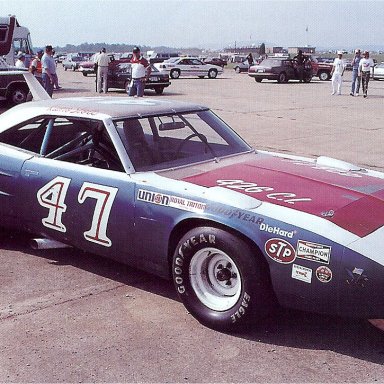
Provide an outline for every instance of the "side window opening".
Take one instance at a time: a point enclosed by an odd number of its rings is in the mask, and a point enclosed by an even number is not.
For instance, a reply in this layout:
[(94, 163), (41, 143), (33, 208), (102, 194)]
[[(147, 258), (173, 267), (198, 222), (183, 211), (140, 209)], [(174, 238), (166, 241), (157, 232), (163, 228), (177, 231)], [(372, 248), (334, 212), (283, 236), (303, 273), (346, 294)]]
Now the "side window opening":
[(18, 148), (32, 152), (43, 157), (85, 165), (94, 167), (121, 171), (125, 171), (122, 164), (106, 129), (101, 121), (97, 121), (86, 119), (76, 119), (61, 117), (44, 117), (0, 134), (0, 141)]

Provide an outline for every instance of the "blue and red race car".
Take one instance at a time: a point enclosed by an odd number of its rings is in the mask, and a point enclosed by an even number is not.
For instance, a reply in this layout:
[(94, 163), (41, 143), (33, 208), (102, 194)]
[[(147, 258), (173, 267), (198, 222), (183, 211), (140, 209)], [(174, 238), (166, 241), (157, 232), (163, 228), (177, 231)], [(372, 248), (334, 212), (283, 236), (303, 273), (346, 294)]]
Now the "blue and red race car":
[[(35, 101), (14, 107), (0, 116), (0, 213), (2, 226), (25, 230), (36, 236), (105, 256), (167, 278), (171, 276), (180, 299), (193, 316), (208, 327), (233, 330), (264, 317), (276, 302), (284, 306), (315, 312), (381, 320), (384, 316), (384, 174), (325, 157), (311, 159), (254, 150), (207, 107), (175, 101), (120, 97), (93, 97)], [(36, 86), (35, 99), (45, 96), (29, 78), (31, 90)]]

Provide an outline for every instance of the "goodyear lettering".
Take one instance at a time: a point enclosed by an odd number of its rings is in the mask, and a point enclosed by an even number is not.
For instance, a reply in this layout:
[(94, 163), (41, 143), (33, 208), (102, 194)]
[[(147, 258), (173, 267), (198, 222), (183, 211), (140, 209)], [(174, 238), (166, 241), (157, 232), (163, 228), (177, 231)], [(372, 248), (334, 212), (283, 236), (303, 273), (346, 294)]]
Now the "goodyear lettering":
[(212, 205), (209, 206), (211, 212), (213, 212), (224, 216), (228, 216), (231, 219), (237, 219), (249, 222), (258, 225), (260, 224), (265, 220), (262, 218), (249, 213), (243, 212), (238, 210), (228, 209), (229, 208), (216, 207)]
[(232, 323), (234, 323), (239, 319), (246, 313), (246, 309), (249, 307), (249, 303), (251, 299), (250, 295), (249, 295), (245, 292), (244, 291), (244, 295), (241, 301), (241, 304), (238, 310), (234, 313), (231, 316)]
[(199, 236), (194, 236), (188, 239), (179, 247), (178, 251), (178, 255), (175, 259), (173, 270), (175, 276), (174, 281), (177, 287), (177, 293), (184, 294), (186, 290), (185, 287), (183, 277), (182, 278), (183, 272), (184, 260), (185, 256), (184, 254), (185, 250), (191, 250), (193, 245), (194, 246), (204, 243), (209, 244), (216, 244), (216, 239), (215, 235), (211, 234), (206, 235), (201, 233)]

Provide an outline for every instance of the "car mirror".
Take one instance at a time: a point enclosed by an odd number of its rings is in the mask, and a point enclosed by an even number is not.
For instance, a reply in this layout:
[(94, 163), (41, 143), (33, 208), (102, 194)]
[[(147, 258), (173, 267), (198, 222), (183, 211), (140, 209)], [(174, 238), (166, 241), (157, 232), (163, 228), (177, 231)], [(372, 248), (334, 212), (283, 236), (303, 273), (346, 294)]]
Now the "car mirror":
[(185, 127), (185, 123), (183, 122), (168, 122), (166, 123), (161, 123), (159, 126), (159, 131), (164, 131), (181, 129)]

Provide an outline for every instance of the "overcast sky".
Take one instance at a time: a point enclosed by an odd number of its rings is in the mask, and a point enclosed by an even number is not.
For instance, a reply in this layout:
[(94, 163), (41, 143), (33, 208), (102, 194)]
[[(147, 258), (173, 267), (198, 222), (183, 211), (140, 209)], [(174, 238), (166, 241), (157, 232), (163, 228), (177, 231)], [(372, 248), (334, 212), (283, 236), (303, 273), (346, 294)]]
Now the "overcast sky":
[(0, 0), (0, 16), (16, 15), (21, 25), (27, 26), (30, 30), (34, 46), (42, 46), (49, 44), (56, 46), (63, 46), (67, 44), (94, 43), (122, 43), (155, 46), (161, 45), (178, 48), (189, 47), (198, 47), (221, 48), (231, 45), (257, 44), (264, 42), (284, 47), (303, 45), (311, 45), (319, 47), (362, 47), (372, 45), (384, 45), (384, 1), (320, 1), (267, 1), (251, 0), (245, 1), (185, 0), (56, 0)]

